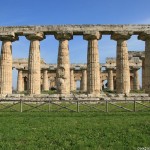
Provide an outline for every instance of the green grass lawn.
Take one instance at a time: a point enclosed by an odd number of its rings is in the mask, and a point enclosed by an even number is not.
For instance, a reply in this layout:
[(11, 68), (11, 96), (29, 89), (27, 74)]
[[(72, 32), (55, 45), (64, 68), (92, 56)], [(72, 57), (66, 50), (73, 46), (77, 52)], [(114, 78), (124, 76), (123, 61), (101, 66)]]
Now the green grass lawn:
[(91, 112), (82, 112), (78, 113), (64, 112), (22, 112), (24, 113), (16, 112), (0, 112), (0, 150), (35, 150), (51, 150), (56, 149), (65, 150), (82, 150), (86, 149), (93, 150), (114, 150), (128, 150), (133, 149), (137, 150), (138, 147), (150, 147), (150, 112), (119, 112), (113, 113)]

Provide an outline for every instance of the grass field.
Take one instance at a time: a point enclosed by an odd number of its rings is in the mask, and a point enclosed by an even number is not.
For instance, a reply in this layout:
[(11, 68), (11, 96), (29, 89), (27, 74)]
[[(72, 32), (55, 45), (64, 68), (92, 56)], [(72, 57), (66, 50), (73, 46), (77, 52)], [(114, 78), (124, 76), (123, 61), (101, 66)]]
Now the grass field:
[(55, 149), (62, 150), (82, 150), (86, 149), (93, 150), (110, 150), (122, 150), (120, 149), (127, 150), (133, 149), (137, 150), (138, 147), (150, 147), (150, 112), (120, 112), (114, 113), (86, 112), (82, 113), (60, 112), (28, 112), (24, 113), (16, 112), (0, 112), (0, 149), (13, 150), (39, 150), (51, 150)]

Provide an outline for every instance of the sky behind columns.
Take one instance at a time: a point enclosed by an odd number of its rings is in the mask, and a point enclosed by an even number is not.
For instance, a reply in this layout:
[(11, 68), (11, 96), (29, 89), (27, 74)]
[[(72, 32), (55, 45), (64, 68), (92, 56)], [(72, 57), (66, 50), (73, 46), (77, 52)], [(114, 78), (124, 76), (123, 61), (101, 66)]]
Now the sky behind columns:
[[(30, 25), (50, 25), (73, 24), (150, 24), (150, 0), (95, 0), (33, 0), (6, 0), (8, 1), (1, 0), (0, 17), (0, 26), (7, 26)], [(87, 41), (83, 40), (83, 36), (74, 36), (74, 39), (69, 42), (70, 54), (70, 59), (71, 63), (86, 63), (87, 59)], [(46, 36), (45, 40), (41, 41), (41, 57), (48, 63), (57, 63), (58, 45), (58, 41), (52, 36)], [(110, 40), (110, 36), (106, 35), (99, 41), (99, 48), (100, 62), (104, 64), (106, 57), (116, 57), (116, 41)], [(13, 42), (13, 58), (27, 58), (29, 51), (29, 41), (24, 37), (20, 37), (19, 41)], [(128, 40), (128, 50), (144, 50), (144, 42), (137, 40), (137, 36), (132, 36), (130, 40)], [(16, 80), (17, 72), (13, 70), (13, 84), (16, 88)], [(1, 41), (0, 44), (1, 47)]]

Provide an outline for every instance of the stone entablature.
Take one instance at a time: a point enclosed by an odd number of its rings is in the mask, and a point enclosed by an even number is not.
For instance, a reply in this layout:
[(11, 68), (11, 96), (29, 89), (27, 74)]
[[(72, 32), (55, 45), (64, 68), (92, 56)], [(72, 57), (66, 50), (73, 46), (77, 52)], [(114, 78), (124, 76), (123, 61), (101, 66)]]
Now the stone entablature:
[(86, 32), (93, 31), (101, 32), (101, 33), (106, 35), (108, 34), (112, 34), (112, 32), (125, 32), (133, 35), (137, 35), (144, 32), (147, 33), (148, 33), (150, 29), (150, 25), (101, 25), (97, 24), (99, 25), (58, 25), (36, 26), (12, 26), (0, 27), (0, 35), (13, 35), (14, 33), (20, 36), (24, 36), (28, 34), (33, 34), (36, 32), (44, 32), (44, 34), (49, 35), (54, 35), (54, 33), (59, 32), (73, 32), (74, 35), (83, 35), (85, 31)]

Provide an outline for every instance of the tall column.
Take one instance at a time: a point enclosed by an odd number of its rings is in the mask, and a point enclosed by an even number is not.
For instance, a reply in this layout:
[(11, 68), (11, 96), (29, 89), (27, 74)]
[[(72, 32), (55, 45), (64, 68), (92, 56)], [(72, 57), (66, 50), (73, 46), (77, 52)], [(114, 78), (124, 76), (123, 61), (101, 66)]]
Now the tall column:
[(58, 53), (57, 68), (57, 74), (56, 72), (57, 80), (57, 92), (60, 94), (70, 94), (70, 66), (69, 51), (68, 40), (71, 40), (73, 38), (73, 34), (71, 33), (56, 33), (55, 36), (56, 39), (59, 40), (59, 49)]
[(1, 83), (0, 88), (0, 94), (12, 94), (12, 42), (19, 39), (14, 35), (16, 34), (10, 34), (12, 35), (0, 35), (0, 39), (2, 42), (1, 54), (0, 63), (0, 71), (1, 75), (0, 80)]
[(70, 90), (72, 91), (76, 90), (73, 88), (75, 87), (74, 84), (75, 83), (74, 78), (74, 72), (73, 68), (71, 68), (70, 73)]
[(47, 70), (43, 70), (43, 89), (44, 91), (48, 91), (49, 89), (48, 76), (48, 71)]
[(130, 90), (133, 90), (134, 88), (133, 86), (134, 84), (133, 85), (134, 77), (131, 76), (130, 79)]
[(139, 68), (137, 69), (134, 68), (133, 71), (134, 75), (133, 86), (134, 90), (140, 90), (139, 78), (138, 71)]
[(86, 34), (85, 32), (83, 38), (88, 41), (88, 45), (87, 62), (87, 93), (92, 94), (94, 94), (99, 95), (100, 93), (100, 71), (99, 58), (98, 43), (98, 39), (102, 38), (101, 37), (101, 34), (98, 32), (87, 32)]
[(114, 83), (114, 90), (116, 90), (116, 77), (113, 78), (114, 82), (113, 85)]
[(76, 92), (77, 89), (77, 84), (75, 79), (74, 84), (74, 88)]
[(17, 83), (17, 91), (20, 92), (24, 91), (23, 88), (23, 81), (22, 70), (18, 70), (18, 74)]
[(29, 52), (28, 67), (28, 93), (31, 94), (40, 94), (41, 90), (41, 84), (40, 86), (41, 78), (41, 65), (40, 48), (40, 41), (44, 39), (42, 38), (45, 38), (43, 33), (36, 33), (38, 34), (34, 33), (36, 34), (30, 34), (25, 37), (29, 40), (30, 40), (30, 48)]
[(24, 76), (22, 79), (22, 91), (25, 91), (24, 84)]
[(145, 87), (145, 57), (142, 57), (142, 88), (144, 91)]
[(124, 94), (128, 94), (130, 91), (130, 72), (129, 65), (128, 56), (127, 41), (130, 37), (129, 33), (114, 33), (113, 35), (112, 33), (111, 39), (116, 40), (117, 42), (117, 48), (116, 65), (116, 92), (122, 94), (120, 93)]
[(111, 91), (115, 90), (114, 89), (114, 85), (113, 76), (113, 69), (112, 68), (108, 68), (108, 89)]
[(82, 70), (82, 77), (81, 82), (82, 80), (81, 85), (82, 83), (81, 88), (82, 86), (81, 90), (84, 92), (88, 91), (87, 90), (87, 72), (85, 68)]
[(150, 61), (149, 63), (150, 57), (150, 33), (143, 33), (145, 32), (141, 33), (138, 37), (138, 39), (145, 41), (145, 62), (143, 62), (143, 65), (145, 65), (145, 71), (142, 73), (146, 74), (144, 76), (145, 80), (144, 84), (145, 90), (146, 93), (150, 94)]

